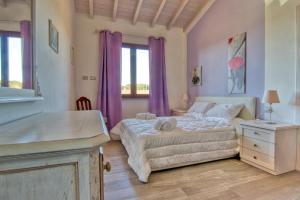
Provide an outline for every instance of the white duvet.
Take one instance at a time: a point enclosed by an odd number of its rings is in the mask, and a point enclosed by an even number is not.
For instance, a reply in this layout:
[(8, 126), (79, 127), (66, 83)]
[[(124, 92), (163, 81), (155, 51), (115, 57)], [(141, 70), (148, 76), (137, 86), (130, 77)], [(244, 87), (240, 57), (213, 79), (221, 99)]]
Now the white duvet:
[(176, 117), (177, 123), (176, 129), (170, 132), (159, 131), (154, 129), (154, 125), (158, 119), (152, 120), (126, 119), (119, 123), (112, 131), (115, 134), (119, 135), (123, 144), (127, 151), (129, 156), (128, 161), (129, 164), (138, 176), (140, 181), (147, 182), (151, 171), (153, 171), (203, 162), (231, 157), (238, 153), (236, 132), (234, 125), (235, 121), (229, 122), (223, 119), (215, 118), (203, 118), (194, 114), (189, 114), (180, 117)]

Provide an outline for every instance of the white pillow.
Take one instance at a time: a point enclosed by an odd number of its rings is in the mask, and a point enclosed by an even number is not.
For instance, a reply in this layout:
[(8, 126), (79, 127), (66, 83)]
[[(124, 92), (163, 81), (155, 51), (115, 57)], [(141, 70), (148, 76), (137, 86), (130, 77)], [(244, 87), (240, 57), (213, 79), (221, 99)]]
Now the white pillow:
[(217, 104), (209, 110), (207, 112), (205, 117), (212, 117), (223, 118), (229, 120), (231, 120), (235, 118), (240, 112), (243, 109), (244, 105), (245, 104)]
[(198, 120), (203, 120), (203, 119), (205, 115), (205, 114), (193, 112), (189, 112), (186, 114), (184, 115), (187, 116), (194, 118)]
[(216, 104), (212, 102), (195, 102), (192, 106), (188, 111), (189, 113), (193, 113), (193, 112), (197, 113), (204, 114)]

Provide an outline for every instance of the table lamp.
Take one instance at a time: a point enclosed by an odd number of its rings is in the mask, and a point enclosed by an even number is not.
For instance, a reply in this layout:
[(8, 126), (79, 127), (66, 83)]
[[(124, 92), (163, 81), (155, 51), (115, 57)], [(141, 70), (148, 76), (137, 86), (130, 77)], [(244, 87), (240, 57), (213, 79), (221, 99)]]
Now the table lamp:
[(276, 103), (280, 103), (280, 102), (277, 90), (267, 90), (266, 92), (265, 90), (264, 96), (262, 102), (265, 103), (269, 104), (269, 108), (266, 111), (266, 113), (269, 113), (269, 118), (270, 122), (268, 123), (275, 123), (271, 121), (272, 119), (272, 114), (273, 110), (272, 108), (272, 104)]

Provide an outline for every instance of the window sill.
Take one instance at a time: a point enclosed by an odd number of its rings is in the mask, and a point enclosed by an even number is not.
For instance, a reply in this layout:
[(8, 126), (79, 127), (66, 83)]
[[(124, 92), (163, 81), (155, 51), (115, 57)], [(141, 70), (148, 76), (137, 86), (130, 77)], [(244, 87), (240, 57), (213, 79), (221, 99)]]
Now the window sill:
[(122, 99), (149, 99), (149, 98), (148, 94), (147, 96), (122, 96)]
[(27, 102), (42, 101), (43, 99), (43, 97), (0, 97), (0, 104), (11, 103), (18, 103)]

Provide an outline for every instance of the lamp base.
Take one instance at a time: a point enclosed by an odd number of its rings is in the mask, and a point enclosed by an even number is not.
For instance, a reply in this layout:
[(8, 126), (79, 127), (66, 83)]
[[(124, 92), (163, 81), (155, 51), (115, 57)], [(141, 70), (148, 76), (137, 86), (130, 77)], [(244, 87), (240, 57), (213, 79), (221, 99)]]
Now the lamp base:
[(267, 122), (271, 122), (268, 124), (270, 124), (274, 123), (272, 121), (272, 114), (273, 112), (272, 105), (270, 102), (269, 107), (265, 112), (269, 114), (269, 121)]

